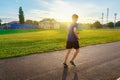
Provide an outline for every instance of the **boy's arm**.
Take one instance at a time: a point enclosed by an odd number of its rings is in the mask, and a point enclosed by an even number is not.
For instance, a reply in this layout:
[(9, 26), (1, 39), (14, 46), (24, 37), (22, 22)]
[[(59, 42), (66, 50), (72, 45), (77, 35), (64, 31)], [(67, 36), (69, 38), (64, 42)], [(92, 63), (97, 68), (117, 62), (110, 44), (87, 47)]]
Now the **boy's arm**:
[(78, 40), (80, 39), (78, 35), (79, 33), (75, 27), (74, 29), (74, 33)]

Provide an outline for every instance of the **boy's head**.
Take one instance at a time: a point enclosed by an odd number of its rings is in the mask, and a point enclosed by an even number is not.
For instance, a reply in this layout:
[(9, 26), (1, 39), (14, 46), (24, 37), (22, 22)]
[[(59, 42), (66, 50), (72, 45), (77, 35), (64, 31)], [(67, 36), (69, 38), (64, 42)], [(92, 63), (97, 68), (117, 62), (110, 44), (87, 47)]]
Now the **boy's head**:
[(77, 14), (73, 14), (72, 16), (72, 20), (75, 22), (77, 22), (78, 18), (78, 15)]

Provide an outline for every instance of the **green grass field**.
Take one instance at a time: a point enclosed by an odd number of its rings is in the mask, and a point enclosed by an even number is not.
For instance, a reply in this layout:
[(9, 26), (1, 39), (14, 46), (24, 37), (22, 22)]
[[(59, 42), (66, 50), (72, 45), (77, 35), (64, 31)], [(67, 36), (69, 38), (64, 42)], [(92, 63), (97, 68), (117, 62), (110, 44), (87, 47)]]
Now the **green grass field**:
[(14, 30), (0, 30), (0, 35), (3, 34), (7, 34), (20, 33), (24, 33), (31, 32), (40, 31), (36, 29), (35, 31), (35, 29), (27, 30), (16, 30), (12, 29)]
[[(46, 52), (48, 52), (52, 51), (65, 49), (66, 42), (67, 38), (67, 30), (0, 30), (0, 59), (13, 57), (22, 56), (30, 54)], [(81, 33), (79, 35), (81, 39), (80, 40), (80, 46), (86, 46), (96, 44), (111, 42), (120, 41), (120, 30), (106, 29), (97, 29), (93, 30), (82, 30), (78, 31)]]

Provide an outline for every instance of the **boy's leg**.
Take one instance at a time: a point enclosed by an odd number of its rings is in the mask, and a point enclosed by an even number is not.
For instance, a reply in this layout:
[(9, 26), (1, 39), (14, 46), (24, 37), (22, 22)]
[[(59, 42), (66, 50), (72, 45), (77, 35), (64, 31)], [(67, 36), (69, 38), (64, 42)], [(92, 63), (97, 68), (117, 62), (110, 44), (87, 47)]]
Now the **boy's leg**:
[(69, 62), (74, 66), (76, 66), (74, 62), (73, 62), (79, 52), (79, 49), (76, 49), (76, 51), (73, 56), (72, 60)]
[(65, 62), (63, 63), (66, 63), (70, 53), (72, 49), (68, 49), (68, 51), (65, 57)]
[(76, 52), (75, 52), (71, 61), (75, 61), (74, 60), (78, 54), (79, 53), (79, 49), (76, 49)]

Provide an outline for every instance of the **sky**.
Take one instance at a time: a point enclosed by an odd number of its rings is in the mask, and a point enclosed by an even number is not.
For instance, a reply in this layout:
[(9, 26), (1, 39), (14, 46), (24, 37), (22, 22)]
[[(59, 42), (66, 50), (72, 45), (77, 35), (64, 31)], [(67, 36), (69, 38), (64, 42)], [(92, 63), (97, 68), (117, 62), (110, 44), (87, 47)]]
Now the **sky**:
[(120, 5), (119, 7), (120, 0), (1, 0), (0, 3), (0, 20), (1, 18), (3, 23), (7, 22), (16, 21), (20, 20), (19, 19), (18, 16), (19, 12), (19, 8), (21, 5), (24, 12), (25, 20), (32, 19), (30, 20), (35, 20), (39, 21), (43, 19), (44, 18), (53, 18), (57, 20), (58, 21), (63, 21), (67, 22), (68, 20), (70, 23), (72, 14), (78, 14), (79, 16), (78, 22), (83, 23), (92, 23), (96, 21), (97, 20), (102, 21), (102, 13), (104, 13), (104, 15), (103, 20), (105, 24), (106, 22), (107, 8), (109, 8), (109, 20), (107, 21), (114, 21), (114, 14), (117, 13), (117, 21), (120, 20)]

